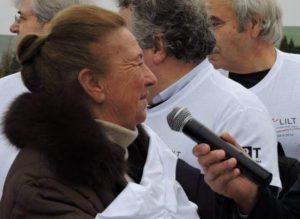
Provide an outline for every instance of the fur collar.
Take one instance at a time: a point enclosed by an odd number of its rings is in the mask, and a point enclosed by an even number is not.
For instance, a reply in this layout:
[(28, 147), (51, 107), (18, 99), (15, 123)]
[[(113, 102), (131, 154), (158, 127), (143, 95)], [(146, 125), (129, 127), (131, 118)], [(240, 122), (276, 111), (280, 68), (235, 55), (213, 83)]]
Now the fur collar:
[(7, 113), (4, 120), (4, 131), (9, 140), (18, 148), (31, 147), (42, 152), (49, 161), (51, 169), (61, 178), (70, 182), (82, 185), (94, 186), (98, 185), (111, 187), (113, 185), (124, 183), (123, 178), (126, 167), (124, 157), (124, 150), (120, 147), (110, 142), (103, 133), (100, 126), (91, 116), (88, 110), (74, 93), (66, 92), (61, 92), (56, 95), (28, 93), (19, 96), (13, 103)]

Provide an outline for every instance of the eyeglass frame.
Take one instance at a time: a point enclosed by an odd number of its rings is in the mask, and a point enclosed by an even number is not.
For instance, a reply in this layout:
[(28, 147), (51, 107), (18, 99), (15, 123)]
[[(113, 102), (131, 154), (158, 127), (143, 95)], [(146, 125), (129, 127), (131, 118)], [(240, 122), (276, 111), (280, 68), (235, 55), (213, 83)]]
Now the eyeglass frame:
[(28, 15), (26, 17), (20, 13), (17, 13), (14, 17), (15, 23), (19, 24), (23, 21), (27, 20), (29, 18), (27, 17), (36, 16), (34, 14)]

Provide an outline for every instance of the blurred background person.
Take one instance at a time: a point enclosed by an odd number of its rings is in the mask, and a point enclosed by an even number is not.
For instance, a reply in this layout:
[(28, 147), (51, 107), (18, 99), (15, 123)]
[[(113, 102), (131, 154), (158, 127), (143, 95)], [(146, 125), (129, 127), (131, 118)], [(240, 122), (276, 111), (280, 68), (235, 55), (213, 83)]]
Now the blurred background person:
[[(10, 30), (13, 33), (17, 34), (19, 39), (30, 33), (34, 33), (41, 34), (46, 32), (49, 22), (57, 12), (69, 6), (77, 4), (88, 4), (92, 2), (88, 0), (50, 0), (52, 1), (44, 0), (16, 0), (15, 3), (16, 8), (18, 8), (18, 12), (15, 16), (15, 22), (11, 25)], [(2, 129), (2, 122), (3, 116), (8, 107), (17, 96), (29, 90), (24, 85), (21, 78), (20, 72), (1, 78), (0, 79), (0, 152), (0, 158), (1, 162), (0, 169), (0, 197), (1, 199), (3, 184), (9, 168), (16, 156), (18, 152), (16, 148), (11, 146), (9, 142), (4, 135)]]
[(133, 6), (138, 3), (139, 0), (118, 0), (117, 2), (119, 10), (118, 12), (126, 21), (129, 26), (130, 24), (130, 20), (132, 16), (133, 10)]
[(74, 6), (61, 12), (51, 22), (50, 32), (43, 35), (30, 34), (24, 38), (18, 48), (18, 56), (22, 65), (22, 78), (29, 91), (19, 96), (12, 104), (4, 118), (4, 131), (8, 138), (20, 151), (13, 163), (7, 176), (0, 205), (0, 218), (78, 219), (131, 218), (151, 219), (155, 218), (194, 219), (198, 218), (196, 205), (190, 201), (184, 191), (193, 196), (200, 195), (204, 182), (199, 170), (191, 167), (183, 161), (178, 159), (156, 134), (148, 126), (140, 124), (146, 119), (148, 90), (157, 82), (156, 77), (145, 65), (142, 51), (132, 33), (127, 29), (125, 21), (118, 14), (93, 6)]

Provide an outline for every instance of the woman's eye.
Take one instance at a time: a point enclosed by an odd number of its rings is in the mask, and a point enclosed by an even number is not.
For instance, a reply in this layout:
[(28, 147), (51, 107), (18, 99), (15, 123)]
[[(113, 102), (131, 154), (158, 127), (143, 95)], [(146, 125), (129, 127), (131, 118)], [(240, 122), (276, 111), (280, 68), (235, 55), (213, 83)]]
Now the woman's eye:
[(214, 19), (210, 19), (209, 22), (209, 26), (213, 28), (218, 26), (224, 23), (225, 22), (223, 22), (219, 20)]

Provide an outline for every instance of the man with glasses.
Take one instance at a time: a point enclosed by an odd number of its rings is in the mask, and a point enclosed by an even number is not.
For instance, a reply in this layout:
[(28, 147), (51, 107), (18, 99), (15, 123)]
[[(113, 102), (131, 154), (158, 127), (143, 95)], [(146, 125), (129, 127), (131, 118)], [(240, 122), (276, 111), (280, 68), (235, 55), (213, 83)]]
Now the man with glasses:
[(18, 2), (19, 9), (18, 12), (15, 16), (15, 21), (10, 27), (10, 31), (13, 33), (20, 35), (24, 35), (30, 33), (41, 33), (45, 27), (47, 22), (41, 21), (40, 20), (38, 16), (31, 8), (31, 0), (22, 0)]
[[(89, 0), (16, 0), (15, 4), (18, 9), (18, 13), (15, 17), (15, 21), (10, 27), (10, 31), (21, 37), (27, 34), (34, 33), (42, 34), (46, 30), (50, 20), (61, 10), (69, 6), (76, 4), (90, 4)], [(1, 125), (3, 117), (8, 107), (15, 97), (16, 97), (24, 92), (28, 91), (23, 84), (20, 73), (16, 73), (0, 79), (0, 149), (0, 159), (1, 163), (0, 168), (0, 197), (1, 199), (4, 181), (11, 164), (15, 158), (18, 152), (10, 144), (2, 132), (2, 127)]]
[(300, 110), (299, 112), (300, 104), (300, 73), (300, 58), (299, 54), (286, 53), (279, 50), (275, 47), (276, 43), (280, 40), (283, 34), (282, 29), (282, 12), (280, 6), (276, 0), (267, 0), (263, 1), (259, 0), (244, 1), (226, 0), (206, 0), (206, 6), (212, 31), (216, 39), (216, 45), (209, 57), (210, 62), (212, 63), (215, 69), (220, 69), (223, 74), (229, 78), (239, 83), (250, 90), (257, 95), (264, 104), (272, 116), (274, 126), (277, 133), (280, 170), (283, 188), (280, 194), (280, 198), (292, 186), (297, 179), (300, 172)]

